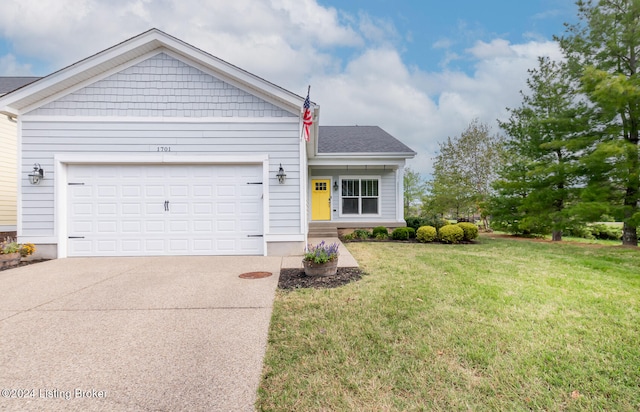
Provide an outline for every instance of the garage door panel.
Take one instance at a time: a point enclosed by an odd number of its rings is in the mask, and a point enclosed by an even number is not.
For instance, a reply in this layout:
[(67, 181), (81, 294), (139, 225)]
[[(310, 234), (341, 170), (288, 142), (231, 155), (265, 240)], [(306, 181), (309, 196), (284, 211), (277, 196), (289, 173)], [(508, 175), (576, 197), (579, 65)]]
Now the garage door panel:
[(262, 234), (262, 185), (247, 185), (261, 181), (262, 166), (196, 165), (71, 165), (68, 170), (69, 182), (77, 182), (68, 189), (69, 237), (69, 256), (121, 255), (125, 256), (148, 255), (170, 255), (263, 254), (263, 237), (247, 237)]
[(136, 234), (138, 235), (142, 233), (142, 222), (138, 221), (123, 221), (121, 224), (121, 230), (123, 233), (130, 234)]

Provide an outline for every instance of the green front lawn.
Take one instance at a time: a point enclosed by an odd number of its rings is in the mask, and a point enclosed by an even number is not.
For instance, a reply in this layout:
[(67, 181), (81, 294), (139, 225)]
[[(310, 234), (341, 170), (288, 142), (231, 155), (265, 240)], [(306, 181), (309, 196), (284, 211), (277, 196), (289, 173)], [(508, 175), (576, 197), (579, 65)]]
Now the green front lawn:
[(297, 411), (324, 410), (444, 410), (613, 410), (640, 411), (640, 251), (635, 249), (481, 238), (476, 245), (353, 243), (347, 246), (368, 274), (358, 282), (333, 290), (300, 290), (277, 293), (257, 406), (261, 410)]

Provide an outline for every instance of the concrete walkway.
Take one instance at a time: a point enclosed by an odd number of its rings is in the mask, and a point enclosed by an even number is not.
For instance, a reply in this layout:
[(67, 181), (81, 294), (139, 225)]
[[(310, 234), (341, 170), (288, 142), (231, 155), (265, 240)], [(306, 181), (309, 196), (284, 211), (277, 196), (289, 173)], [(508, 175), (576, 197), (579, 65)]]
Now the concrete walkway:
[[(338, 267), (359, 267), (358, 263), (345, 246), (340, 240), (341, 239), (337, 238), (309, 238), (308, 243), (315, 246), (324, 240), (326, 244), (338, 243), (339, 247), (339, 252)], [(300, 256), (283, 257), (282, 268), (303, 268), (302, 262), (303, 254), (301, 250)]]
[[(275, 291), (283, 258), (278, 257), (242, 257), (74, 258), (55, 260), (0, 272), (0, 410), (16, 411), (253, 411), (260, 379)], [(251, 271), (270, 271), (274, 276), (251, 280), (238, 278), (239, 274)]]

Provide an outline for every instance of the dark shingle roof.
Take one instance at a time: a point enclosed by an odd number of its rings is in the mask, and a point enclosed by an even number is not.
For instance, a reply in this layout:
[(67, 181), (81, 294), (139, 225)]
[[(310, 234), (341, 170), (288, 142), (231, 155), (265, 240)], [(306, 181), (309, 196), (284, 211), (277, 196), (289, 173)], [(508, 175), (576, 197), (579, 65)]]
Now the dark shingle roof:
[(0, 76), (0, 95), (6, 94), (33, 82), (41, 78), (39, 77), (6, 77)]
[(388, 154), (386, 153), (415, 155), (414, 151), (378, 126), (319, 126), (318, 152), (321, 154), (334, 153), (365, 153)]

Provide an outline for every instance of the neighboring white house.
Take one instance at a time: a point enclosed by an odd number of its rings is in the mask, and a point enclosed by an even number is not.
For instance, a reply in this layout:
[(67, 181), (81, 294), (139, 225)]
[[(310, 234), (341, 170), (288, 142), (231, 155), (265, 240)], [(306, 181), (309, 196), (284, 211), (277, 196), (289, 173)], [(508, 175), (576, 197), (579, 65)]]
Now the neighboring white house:
[(301, 139), (303, 97), (290, 92), (154, 28), (0, 98), (0, 112), (17, 120), (19, 145), (18, 240), (36, 243), (41, 256), (232, 255), (298, 255), (306, 243), (310, 222), (330, 223), (336, 227), (403, 226), (403, 170), (405, 161), (416, 153), (378, 127), (318, 127), (320, 107), (312, 103), (313, 122), (310, 143)]
[[(17, 122), (10, 114), (0, 114), (0, 232), (11, 232), (16, 231), (17, 213)], [(38, 79), (35, 77), (0, 77), (0, 97)]]

